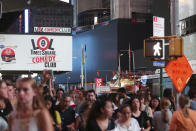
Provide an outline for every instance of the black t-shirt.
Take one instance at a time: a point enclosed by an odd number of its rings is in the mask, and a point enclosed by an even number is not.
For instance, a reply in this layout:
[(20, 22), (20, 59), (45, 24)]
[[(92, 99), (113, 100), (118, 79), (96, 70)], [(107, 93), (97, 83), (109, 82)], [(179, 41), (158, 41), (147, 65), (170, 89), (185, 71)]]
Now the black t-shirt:
[(139, 117), (135, 117), (134, 115), (131, 116), (137, 120), (140, 126), (140, 128), (145, 128), (146, 130), (147, 126), (147, 121), (150, 120), (149, 117), (148, 117), (146, 112), (142, 111)]
[[(102, 131), (99, 126), (96, 120), (97, 119), (92, 119), (94, 120), (90, 120), (87, 124), (86, 129), (86, 131)], [(109, 131), (115, 128), (115, 124), (113, 120), (109, 120), (107, 131)]]
[(62, 128), (63, 130), (61, 131), (67, 131), (67, 130), (66, 126), (71, 124), (75, 122), (75, 111), (70, 107), (66, 110), (63, 112), (61, 110), (59, 105), (57, 108), (57, 111), (59, 111), (61, 117), (62, 123)]
[(13, 109), (11, 104), (9, 100), (8, 99), (4, 99), (5, 104), (5, 108), (4, 109), (0, 109), (0, 116), (6, 120), (7, 122), (7, 118), (9, 114), (10, 114)]
[(170, 109), (172, 112), (176, 111), (175, 105), (173, 101), (170, 99), (169, 99), (171, 104)]

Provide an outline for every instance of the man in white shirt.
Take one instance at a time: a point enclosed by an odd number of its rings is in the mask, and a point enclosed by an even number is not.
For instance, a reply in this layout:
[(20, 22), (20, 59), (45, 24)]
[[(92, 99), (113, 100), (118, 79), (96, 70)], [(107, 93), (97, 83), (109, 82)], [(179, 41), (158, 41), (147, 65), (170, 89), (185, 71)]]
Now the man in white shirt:
[(125, 88), (119, 88), (117, 92), (119, 95), (120, 104), (121, 106), (126, 99), (130, 99), (130, 97), (128, 95), (127, 97), (126, 90)]

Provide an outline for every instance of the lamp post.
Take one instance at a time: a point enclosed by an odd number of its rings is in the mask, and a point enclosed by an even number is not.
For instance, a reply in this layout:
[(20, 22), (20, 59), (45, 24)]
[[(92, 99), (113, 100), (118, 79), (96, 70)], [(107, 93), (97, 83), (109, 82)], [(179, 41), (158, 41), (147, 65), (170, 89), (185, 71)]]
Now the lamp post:
[(120, 80), (121, 70), (121, 66), (120, 57), (124, 55), (119, 53), (118, 58), (119, 63), (118, 70), (118, 84), (120, 88), (121, 86)]
[(133, 69), (134, 81), (134, 87), (136, 83), (135, 76), (135, 60), (134, 51), (131, 51), (133, 60)]

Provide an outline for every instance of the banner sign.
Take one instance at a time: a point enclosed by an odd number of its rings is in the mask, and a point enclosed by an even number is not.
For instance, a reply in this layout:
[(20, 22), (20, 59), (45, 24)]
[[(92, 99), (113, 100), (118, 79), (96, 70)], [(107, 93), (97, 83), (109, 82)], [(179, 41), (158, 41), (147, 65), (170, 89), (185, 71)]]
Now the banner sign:
[(55, 71), (72, 71), (72, 36), (58, 36), (26, 35), (2, 35), (4, 34), (0, 35), (0, 55), (1, 53), (0, 62), (0, 70), (11, 71), (41, 71), (44, 69), (49, 69)]
[(72, 30), (71, 28), (61, 27), (34, 27), (34, 32), (39, 32), (52, 33), (62, 33), (71, 34)]
[(96, 94), (104, 93), (112, 91), (111, 90), (109, 86), (99, 86), (96, 88), (96, 92), (95, 90)]

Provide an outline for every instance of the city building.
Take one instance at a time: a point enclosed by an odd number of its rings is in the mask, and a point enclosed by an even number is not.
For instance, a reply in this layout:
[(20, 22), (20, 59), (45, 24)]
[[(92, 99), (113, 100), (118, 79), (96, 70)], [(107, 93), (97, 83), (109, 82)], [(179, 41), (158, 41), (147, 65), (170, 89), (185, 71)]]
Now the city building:
[[(30, 14), (29, 22), (30, 20), (29, 26), (30, 28), (29, 33), (40, 34), (40, 33), (57, 34), (63, 34), (63, 35), (67, 34), (71, 34), (72, 30), (73, 22), (73, 7), (71, 4), (67, 3), (61, 3), (61, 4), (50, 7), (47, 7), (35, 9), (31, 9), (29, 14)], [(41, 28), (45, 28), (45, 32), (44, 30), (38, 30)], [(48, 32), (47, 30), (48, 28)], [(51, 28), (52, 27), (54, 28)]]
[(3, 13), (2, 17), (0, 20), (0, 32), (7, 33), (18, 34), (22, 34), (26, 33), (31, 34), (52, 34), (67, 35), (65, 34), (71, 35), (72, 33), (73, 19), (73, 7), (70, 3), (60, 2), (56, 3), (52, 6), (42, 6), (38, 8), (31, 8), (23, 10), (19, 9), (19, 11), (10, 12), (6, 13)]
[[(72, 78), (68, 81), (71, 83), (80, 82), (81, 62), (81, 45), (86, 46), (87, 58), (87, 63), (86, 67), (87, 71), (87, 82), (94, 82), (94, 78), (97, 77), (95, 72), (100, 72), (101, 76), (104, 80), (104, 81), (112, 79), (112, 72), (117, 72), (119, 65), (119, 54), (125, 54), (120, 57), (120, 63), (122, 71), (128, 70), (129, 66), (129, 59), (128, 55), (129, 43), (130, 45), (130, 50), (135, 51), (135, 55), (136, 61), (135, 66), (139, 68), (151, 68), (153, 63), (143, 58), (143, 40), (148, 37), (152, 36), (152, 22), (151, 5), (152, 3), (148, 0), (132, 1), (131, 4), (129, 0), (120, 2), (117, 0), (86, 0), (84, 1), (74, 0), (74, 15), (73, 44), (73, 58), (73, 70), (71, 73)], [(61, 78), (65, 76), (63, 74), (62, 77), (56, 78), (57, 82), (62, 83), (67, 83)], [(131, 57), (131, 70), (133, 70), (133, 61)], [(128, 50), (124, 52), (123, 50)]]
[(193, 87), (196, 83), (196, 52), (195, 54), (196, 47), (195, 42), (196, 44), (196, 1), (194, 0), (187, 0), (189, 1), (181, 0), (175, 0), (177, 1), (173, 1), (173, 5), (175, 8), (175, 10), (173, 12), (173, 16), (176, 16), (173, 23), (174, 32), (176, 32), (176, 34), (183, 37), (184, 41), (184, 52), (186, 57), (191, 65), (194, 72), (188, 85), (189, 86)]
[[(73, 71), (69, 74), (71, 74), (71, 79), (69, 79), (69, 83), (80, 83), (81, 71), (81, 45), (86, 46), (86, 50), (87, 56), (86, 62), (87, 82), (94, 82), (94, 78), (101, 77), (105, 81), (111, 80), (112, 76), (112, 72), (118, 72), (120, 66), (122, 73), (129, 69), (129, 58), (130, 60), (131, 68), (131, 72), (138, 71), (143, 73), (140, 74), (149, 74), (146, 72), (154, 72), (158, 68), (153, 66), (151, 61), (143, 57), (143, 40), (153, 35), (152, 18), (154, 16), (165, 17), (165, 35), (171, 35), (170, 26), (170, 14), (169, 1), (161, 0), (159, 2), (155, 0), (127, 0), (123, 1), (117, 0), (104, 1), (92, 0), (94, 1), (87, 0), (83, 3), (77, 3), (81, 1), (74, 0), (74, 15), (73, 46), (74, 50), (73, 51)], [(156, 88), (155, 92), (158, 96), (160, 92), (160, 77), (155, 77), (154, 79), (148, 81), (149, 86)], [(67, 83), (63, 78), (67, 75), (62, 75), (57, 79), (57, 82), (62, 83)], [(162, 80), (167, 87), (171, 85), (171, 81), (165, 80), (169, 78), (167, 78)], [(130, 59), (128, 53), (129, 45), (130, 43), (130, 48), (133, 53)], [(94, 4), (83, 4), (87, 1)], [(97, 76), (97, 72), (99, 72), (100, 76)], [(85, 65), (83, 69), (85, 71)]]
[[(20, 11), (15, 18), (8, 30), (7, 28), (2, 32), (11, 33), (45, 34), (58, 35), (70, 35), (73, 33), (73, 69), (70, 80), (63, 74), (56, 76), (56, 83), (80, 83), (81, 61), (81, 45), (85, 46), (87, 57), (86, 62), (87, 82), (94, 82), (94, 78), (97, 77), (97, 72), (100, 72), (100, 76), (106, 81), (112, 79), (112, 72), (117, 72), (120, 66), (122, 71), (125, 71), (129, 69), (129, 59), (131, 64), (131, 71), (140, 70), (148, 72), (155, 71), (156, 67), (153, 67), (151, 60), (144, 59), (143, 54), (143, 40), (153, 35), (152, 22), (153, 16), (165, 17), (165, 35), (170, 35), (171, 33), (169, 2), (164, 0), (126, 0), (122, 1), (118, 0), (73, 0), (66, 4), (62, 4), (46, 7), (33, 8), (28, 10), (29, 26), (28, 32), (25, 32), (25, 11)], [(160, 84), (160, 80), (158, 77), (153, 83), (155, 88)], [(129, 44), (131, 52), (134, 52), (130, 59), (128, 54)], [(56, 32), (59, 30), (65, 30), (65, 33)], [(73, 32), (70, 32), (70, 27), (73, 27)]]

